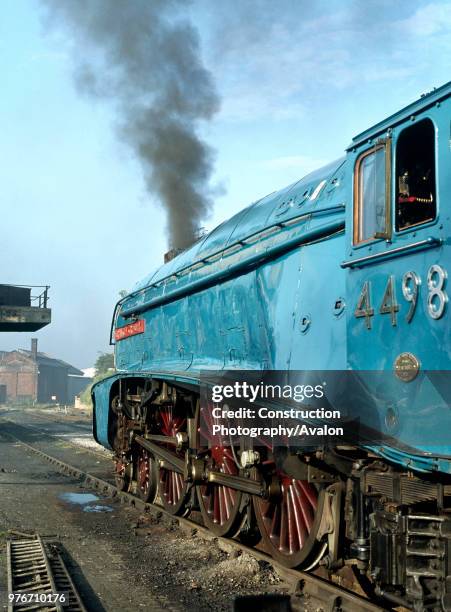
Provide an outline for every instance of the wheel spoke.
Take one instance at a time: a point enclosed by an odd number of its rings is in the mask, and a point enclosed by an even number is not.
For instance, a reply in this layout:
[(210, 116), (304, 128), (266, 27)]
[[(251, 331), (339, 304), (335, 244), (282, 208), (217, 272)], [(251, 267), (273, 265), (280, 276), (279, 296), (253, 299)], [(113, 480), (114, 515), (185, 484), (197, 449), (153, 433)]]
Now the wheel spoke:
[(302, 496), (302, 494), (299, 489), (296, 485), (297, 483), (293, 487), (293, 491), (297, 509), (307, 534), (311, 531), (311, 520), (308, 514), (306, 514), (305, 509), (306, 500)]
[(224, 523), (229, 518), (231, 511), (228, 495), (228, 488), (223, 486), (222, 489), (225, 516), (224, 517)]
[(227, 509), (228, 509), (227, 513), (229, 517), (231, 510), (232, 506), (233, 508), (235, 498), (234, 494), (234, 490), (228, 487), (223, 487), (224, 489), (224, 493), (226, 501)]
[(291, 488), (294, 519), (296, 527), (296, 531), (300, 550), (303, 546), (308, 534), (306, 530), (305, 523), (302, 515), (299, 510), (298, 502), (298, 498), (295, 486), (293, 485)]
[(285, 486), (283, 488), (283, 503), (281, 506), (281, 515), (280, 528), (279, 545), (279, 549), (282, 550), (288, 548), (287, 545), (287, 490)]
[(166, 470), (165, 469), (164, 487), (165, 493), (168, 500), (168, 503), (170, 503), (170, 494), (171, 484), (170, 473)]
[(170, 473), (171, 483), (171, 503), (174, 504), (175, 504), (177, 496), (176, 495), (176, 481), (175, 474), (172, 470)]
[(293, 506), (291, 496), (291, 487), (287, 487), (287, 517), (288, 539), (288, 547), (291, 554), (296, 550), (298, 550), (298, 540), (296, 536), (296, 532), (295, 528)]
[(219, 489), (220, 510), (220, 521), (222, 525), (227, 519), (227, 510), (225, 502), (225, 495), (224, 488), (226, 487), (221, 486), (217, 488)]
[[(269, 534), (271, 538), (276, 538), (277, 533), (279, 533), (280, 525), (280, 507), (279, 505), (276, 505), (272, 506), (272, 517), (271, 526)], [(268, 506), (271, 508), (271, 505)]]
[(295, 482), (300, 484), (299, 485), (302, 490), (304, 495), (308, 500), (314, 511), (317, 507), (317, 500), (316, 496), (313, 492), (313, 490), (311, 486), (308, 482), (301, 481), (297, 481)]
[(311, 508), (308, 505), (306, 498), (301, 495), (298, 490), (297, 498), (299, 505), (306, 527), (308, 534), (311, 531), (313, 523), (314, 518), (311, 512)]
[(177, 474), (178, 492), (177, 491), (178, 497), (179, 500), (182, 495), (183, 493), (183, 488), (184, 480), (182, 475), (181, 474)]
[(223, 465), (222, 464), (223, 471), (222, 469), (223, 472), (228, 474), (232, 474), (237, 472), (236, 465), (234, 459), (231, 457), (226, 455), (224, 458)]
[(220, 525), (220, 520), (219, 499), (219, 492), (218, 487), (213, 487), (213, 496), (214, 502), (213, 519), (215, 523), (219, 523)]

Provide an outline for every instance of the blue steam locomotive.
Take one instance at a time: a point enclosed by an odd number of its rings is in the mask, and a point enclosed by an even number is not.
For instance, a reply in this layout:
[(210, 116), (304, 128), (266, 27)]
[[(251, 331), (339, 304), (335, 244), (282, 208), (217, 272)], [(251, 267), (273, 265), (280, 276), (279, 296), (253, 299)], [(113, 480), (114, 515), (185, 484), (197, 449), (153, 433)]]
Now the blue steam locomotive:
[[(446, 198), (451, 196), (451, 82), (435, 90), (354, 138), (343, 158), (250, 205), (144, 279), (115, 308), (112, 325), (117, 373), (93, 386), (94, 434), (98, 442), (115, 452), (116, 480), (123, 490), (133, 486), (142, 499), (152, 502), (158, 497), (167, 512), (182, 515), (199, 508), (205, 524), (217, 534), (262, 540), (267, 552), (288, 566), (307, 568), (326, 576), (351, 567), (367, 589), (390, 605), (419, 610), (451, 610), (451, 424), (449, 370), (451, 354), (447, 276), (450, 263), (451, 214)], [(211, 407), (202, 401), (200, 389), (204, 372), (322, 372), (361, 373), (368, 393), (374, 398), (369, 408), (360, 394), (349, 394), (349, 405), (365, 427), (376, 428), (381, 438), (319, 444), (302, 447), (240, 440), (238, 446), (211, 431)]]

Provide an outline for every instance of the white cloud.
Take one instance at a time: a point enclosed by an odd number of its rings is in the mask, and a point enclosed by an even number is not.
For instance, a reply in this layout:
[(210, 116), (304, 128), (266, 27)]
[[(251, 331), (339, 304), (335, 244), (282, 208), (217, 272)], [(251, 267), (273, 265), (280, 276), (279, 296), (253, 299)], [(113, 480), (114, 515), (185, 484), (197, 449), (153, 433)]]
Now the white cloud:
[(398, 28), (400, 32), (409, 33), (414, 36), (428, 37), (440, 32), (446, 31), (451, 29), (451, 4), (446, 2), (433, 2), (417, 9), (415, 13), (406, 19), (398, 20), (394, 25)]
[(332, 3), (329, 11), (319, 3), (305, 14), (282, 0), (280, 10), (258, 23), (235, 18), (229, 23), (221, 14), (221, 36), (216, 39), (218, 48), (212, 51), (212, 66), (223, 100), (220, 119), (232, 121), (252, 121), (265, 118), (271, 121), (305, 117), (318, 101), (322, 104), (328, 99), (332, 105), (334, 95), (344, 93), (353, 87), (362, 88), (374, 84), (378, 89), (399, 88), (403, 83), (420, 89), (412, 91), (412, 97), (421, 92), (425, 82), (440, 85), (447, 77), (443, 75), (451, 57), (451, 1), (427, 3), (417, 0), (405, 4), (403, 12), (393, 10), (393, 5), (381, 0), (359, 6), (343, 3)]

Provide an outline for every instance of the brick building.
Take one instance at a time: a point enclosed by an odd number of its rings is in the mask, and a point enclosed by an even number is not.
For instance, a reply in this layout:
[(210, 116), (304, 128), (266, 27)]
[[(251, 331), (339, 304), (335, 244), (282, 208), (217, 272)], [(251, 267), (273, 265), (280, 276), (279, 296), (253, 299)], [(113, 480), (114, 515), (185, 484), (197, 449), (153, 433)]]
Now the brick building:
[[(20, 349), (8, 352), (0, 351), (0, 401), (49, 403), (74, 404), (73, 385), (73, 377), (79, 378), (83, 376), (83, 372), (77, 368), (61, 360), (53, 358), (44, 353), (37, 352), (37, 339), (31, 339), (31, 350)], [(91, 378), (85, 378), (84, 389), (91, 382)]]

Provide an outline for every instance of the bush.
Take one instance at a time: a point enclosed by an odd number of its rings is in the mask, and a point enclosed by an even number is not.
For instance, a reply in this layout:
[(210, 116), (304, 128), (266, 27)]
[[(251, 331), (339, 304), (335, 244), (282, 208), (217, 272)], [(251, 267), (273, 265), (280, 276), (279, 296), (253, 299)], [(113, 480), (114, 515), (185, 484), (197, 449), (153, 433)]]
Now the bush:
[(111, 370), (114, 370), (114, 357), (113, 353), (101, 353), (97, 359), (94, 365), (95, 369), (95, 375), (98, 376), (107, 373)]
[(86, 406), (92, 408), (91, 391), (93, 385), (101, 380), (102, 380), (114, 372), (105, 372), (101, 374), (95, 376), (91, 385), (90, 385), (81, 393), (80, 397), (80, 401)]
[(92, 384), (87, 387), (80, 395), (80, 401), (85, 405), (92, 408), (91, 391), (93, 385), (114, 373), (115, 370), (114, 365), (114, 357), (113, 353), (101, 353), (94, 364), (95, 370), (95, 375)]

